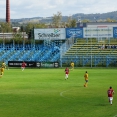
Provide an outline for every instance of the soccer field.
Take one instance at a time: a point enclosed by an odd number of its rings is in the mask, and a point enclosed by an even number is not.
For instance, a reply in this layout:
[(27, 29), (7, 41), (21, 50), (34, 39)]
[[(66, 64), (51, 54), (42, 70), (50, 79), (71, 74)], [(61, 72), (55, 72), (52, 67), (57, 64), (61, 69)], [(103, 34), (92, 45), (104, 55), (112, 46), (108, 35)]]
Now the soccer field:
[[(65, 76), (64, 69), (26, 69), (22, 72), (21, 69), (15, 69), (5, 70), (4, 75), (0, 80), (0, 117), (117, 117), (117, 70), (115, 69), (92, 69), (78, 68), (71, 71), (70, 69), (69, 79), (65, 81)], [(108, 101), (107, 92), (107, 91), (110, 86), (112, 86), (115, 92), (114, 96), (113, 105), (111, 106)], [(88, 87), (84, 87), (84, 75), (85, 71), (88, 71), (89, 76), (89, 80)]]

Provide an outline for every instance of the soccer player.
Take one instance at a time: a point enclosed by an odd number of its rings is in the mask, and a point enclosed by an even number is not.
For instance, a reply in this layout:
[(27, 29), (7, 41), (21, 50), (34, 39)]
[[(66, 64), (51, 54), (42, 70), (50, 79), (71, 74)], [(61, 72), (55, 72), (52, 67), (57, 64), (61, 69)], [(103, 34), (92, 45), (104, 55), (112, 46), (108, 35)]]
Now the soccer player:
[(5, 65), (7, 64), (3, 61), (2, 65), (4, 69), (10, 70), (9, 69), (8, 65)]
[(71, 62), (71, 70), (75, 69), (74, 68), (74, 62)]
[(111, 86), (110, 87), (107, 92), (109, 101), (112, 106), (113, 97), (114, 91)]
[(87, 87), (88, 83), (88, 72), (86, 71), (84, 75), (85, 81), (84, 87)]
[(0, 79), (3, 75), (4, 71), (4, 69), (3, 65), (0, 69), (1, 72), (0, 77)]
[(6, 65), (4, 61), (3, 60), (2, 66), (5, 70), (6, 66)]
[(24, 60), (21, 66), (22, 71), (24, 71), (24, 70), (26, 66), (26, 62), (25, 64)]
[(66, 66), (65, 73), (65, 80), (68, 79), (69, 72), (69, 68), (67, 67)]

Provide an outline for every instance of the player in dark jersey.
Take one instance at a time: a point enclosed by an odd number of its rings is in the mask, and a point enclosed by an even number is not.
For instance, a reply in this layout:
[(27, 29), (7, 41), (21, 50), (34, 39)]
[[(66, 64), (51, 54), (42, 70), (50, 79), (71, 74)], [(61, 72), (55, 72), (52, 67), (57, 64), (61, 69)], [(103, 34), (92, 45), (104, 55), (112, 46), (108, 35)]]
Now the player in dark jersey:
[(108, 98), (111, 105), (112, 105), (113, 97), (114, 91), (111, 86), (110, 87), (107, 92)]
[(69, 72), (69, 68), (67, 67), (66, 66), (65, 73), (65, 80), (68, 79)]
[(27, 64), (23, 61), (22, 65), (21, 66), (22, 71), (25, 69), (26, 65)]

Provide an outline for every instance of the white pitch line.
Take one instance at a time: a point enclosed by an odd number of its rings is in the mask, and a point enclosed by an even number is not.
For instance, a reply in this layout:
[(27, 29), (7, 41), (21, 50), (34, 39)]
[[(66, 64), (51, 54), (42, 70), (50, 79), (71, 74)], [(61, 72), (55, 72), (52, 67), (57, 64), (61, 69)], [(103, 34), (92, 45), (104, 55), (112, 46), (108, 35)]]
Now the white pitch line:
[(116, 115), (112, 117), (117, 117), (117, 115)]
[(69, 98), (63, 95), (63, 93), (64, 93), (71, 90), (67, 90), (62, 92), (61, 91), (60, 96), (67, 99), (72, 99), (70, 98)]

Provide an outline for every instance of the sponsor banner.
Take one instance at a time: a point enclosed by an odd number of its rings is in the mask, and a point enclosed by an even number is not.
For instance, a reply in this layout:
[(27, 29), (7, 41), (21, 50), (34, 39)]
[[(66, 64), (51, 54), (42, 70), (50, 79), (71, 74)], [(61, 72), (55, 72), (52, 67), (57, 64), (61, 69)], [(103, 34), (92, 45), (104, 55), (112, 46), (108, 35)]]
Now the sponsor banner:
[(117, 38), (117, 27), (113, 27), (113, 37), (116, 38)]
[[(58, 68), (59, 67), (59, 63), (57, 62), (43, 62), (45, 63), (41, 62), (29, 61), (25, 61), (26, 65), (26, 67), (31, 67), (44, 68)], [(11, 67), (21, 67), (21, 66), (23, 62), (24, 61), (8, 61), (8, 66)]]
[(101, 28), (83, 28), (83, 37), (86, 38), (95, 38), (99, 37), (97, 38), (102, 37), (113, 37), (113, 28), (111, 27), (108, 28), (108, 27), (103, 28), (105, 27)]
[[(21, 66), (23, 62), (24, 61), (8, 61), (8, 66), (11, 67), (21, 67)], [(26, 67), (36, 67), (36, 62), (32, 61), (25, 61), (26, 65)]]
[(35, 67), (46, 68), (58, 68), (59, 67), (59, 63), (57, 62), (37, 62), (36, 64), (38, 65)]
[(65, 28), (52, 28), (48, 29), (34, 29), (34, 39), (37, 40), (65, 40)]
[(66, 38), (83, 38), (83, 28), (66, 28)]

